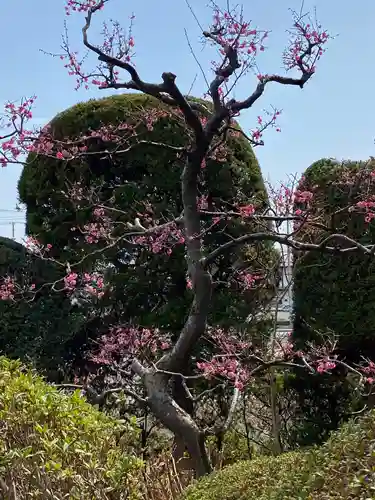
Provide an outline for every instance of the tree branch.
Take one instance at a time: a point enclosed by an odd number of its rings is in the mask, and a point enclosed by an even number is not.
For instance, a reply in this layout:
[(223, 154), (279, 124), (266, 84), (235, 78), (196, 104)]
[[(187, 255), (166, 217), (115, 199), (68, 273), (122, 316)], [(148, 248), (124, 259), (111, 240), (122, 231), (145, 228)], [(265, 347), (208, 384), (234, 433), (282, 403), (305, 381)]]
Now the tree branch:
[(227, 432), (231, 426), (238, 403), (240, 395), (239, 389), (235, 387), (228, 415), (224, 423), (215, 426), (205, 431), (205, 436), (210, 436), (219, 434)]
[(78, 389), (83, 390), (86, 392), (91, 404), (96, 405), (100, 405), (104, 404), (108, 396), (112, 394), (123, 392), (127, 395), (135, 400), (139, 405), (143, 406), (147, 406), (147, 400), (141, 397), (131, 390), (123, 387), (118, 387), (105, 390), (101, 393), (97, 393), (92, 387), (83, 385), (75, 384), (57, 384), (53, 386), (57, 388), (68, 389)]
[[(205, 266), (214, 261), (217, 257), (236, 246), (247, 243), (257, 241), (271, 241), (285, 245), (301, 251), (319, 251), (337, 254), (338, 253), (351, 253), (356, 251), (360, 251), (367, 255), (373, 256), (375, 252), (375, 245), (371, 245), (365, 246), (358, 242), (342, 234), (333, 234), (324, 239), (321, 243), (317, 244), (300, 242), (290, 238), (288, 235), (283, 236), (281, 235), (263, 232), (251, 233), (232, 240), (222, 245), (213, 251), (204, 258), (202, 260), (203, 265)], [(337, 246), (328, 246), (329, 243), (334, 240), (341, 241), (352, 246), (345, 248), (341, 248)]]

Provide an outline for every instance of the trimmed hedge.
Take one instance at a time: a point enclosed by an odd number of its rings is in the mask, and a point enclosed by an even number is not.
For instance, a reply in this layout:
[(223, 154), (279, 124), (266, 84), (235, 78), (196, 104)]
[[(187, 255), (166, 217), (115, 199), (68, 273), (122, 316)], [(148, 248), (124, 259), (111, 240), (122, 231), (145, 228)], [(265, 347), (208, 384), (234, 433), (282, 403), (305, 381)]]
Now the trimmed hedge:
[(14, 486), (18, 500), (35, 499), (118, 500), (137, 497), (142, 462), (133, 455), (132, 450), (137, 434), (135, 425), (122, 423), (106, 416), (92, 407), (79, 394), (79, 390), (69, 397), (46, 383), (32, 371), (23, 367), (19, 362), (0, 357), (0, 490), (6, 498), (10, 498), (6, 489)]
[[(360, 355), (374, 355), (375, 309), (375, 260), (360, 253), (330, 255), (322, 253), (311, 253), (299, 258), (295, 265), (294, 294), (294, 324), (293, 335), (295, 342), (304, 344), (307, 340), (322, 343), (327, 335), (334, 334), (338, 341), (338, 350), (351, 360), (358, 361)], [(375, 166), (366, 162), (343, 162), (323, 159), (311, 165), (306, 171), (300, 188), (313, 191), (312, 214), (321, 214), (320, 222), (330, 223), (334, 211), (343, 210), (334, 217), (335, 228), (334, 232), (344, 234), (364, 244), (375, 243), (375, 223), (365, 223), (364, 214), (356, 211), (348, 211), (346, 207), (368, 199), (375, 195), (375, 183), (370, 173)], [(313, 230), (302, 235), (304, 240), (319, 242), (330, 233), (320, 230)]]
[(12, 358), (18, 358), (30, 362), (36, 367), (46, 371), (50, 379), (57, 380), (62, 376), (77, 353), (77, 345), (82, 345), (87, 338), (89, 327), (87, 323), (87, 316), (82, 308), (75, 307), (64, 294), (51, 292), (51, 285), (46, 285), (64, 277), (64, 271), (52, 263), (41, 259), (31, 253), (22, 245), (7, 238), (0, 237), (0, 276), (13, 276), (20, 287), (27, 289), (31, 284), (35, 284), (38, 291), (34, 299), (26, 294), (26, 298), (20, 298), (13, 301), (0, 300), (0, 352)]
[[(144, 211), (143, 204), (148, 203), (154, 219), (178, 217), (182, 209), (180, 186), (182, 164), (174, 151), (144, 144), (128, 152), (109, 158), (90, 156), (85, 161), (67, 162), (31, 154), (19, 182), (19, 195), (27, 210), (27, 231), (38, 235), (41, 241), (53, 245), (51, 253), (72, 263), (94, 246), (85, 244), (78, 232), (70, 230), (91, 220), (91, 211), (86, 204), (82, 209), (74, 209), (61, 191), (66, 190), (66, 185), (80, 180), (83, 188), (104, 184), (103, 199), (111, 198), (111, 204), (126, 214), (118, 216), (117, 222), (133, 222), (138, 213)], [(186, 288), (186, 266), (183, 248), (176, 248), (170, 257), (140, 249), (129, 248), (123, 243), (121, 247), (115, 247), (99, 258), (115, 265), (112, 276), (113, 292), (107, 307), (113, 307), (115, 317), (138, 321), (143, 325), (179, 331), (184, 321), (191, 299), (190, 293)], [(259, 166), (248, 141), (240, 135), (228, 138), (228, 156), (226, 161), (209, 160), (204, 170), (200, 189), (207, 194), (209, 203), (214, 201), (219, 208), (258, 202), (261, 210), (267, 197)], [(152, 97), (136, 94), (119, 94), (111, 97), (79, 104), (56, 116), (50, 124), (50, 131), (56, 139), (72, 138), (105, 125), (139, 121), (146, 113), (160, 109), (171, 110)], [(234, 322), (242, 322), (249, 312), (257, 307), (261, 298), (258, 293), (250, 292), (241, 297), (236, 288), (230, 289), (220, 283), (216, 289), (210, 322), (230, 325)], [(190, 133), (182, 118), (173, 114), (156, 121), (152, 130), (142, 129), (142, 139), (180, 146), (184, 146)], [(237, 251), (218, 261), (214, 279), (225, 284), (231, 264), (245, 259), (256, 273), (274, 257), (268, 246), (257, 244), (240, 256)], [(215, 226), (207, 243), (210, 250), (228, 239), (223, 233), (224, 223)], [(226, 230), (233, 234), (242, 234), (248, 230), (247, 226), (232, 221)], [(123, 258), (127, 250), (136, 258), (136, 266), (130, 266)], [(85, 260), (85, 267), (94, 266), (96, 262)], [(89, 147), (95, 149), (104, 147), (100, 142)], [(207, 102), (198, 101), (207, 106)]]
[[(336, 354), (351, 364), (360, 361), (361, 355), (375, 358), (375, 260), (361, 253), (339, 254), (311, 253), (303, 255), (295, 254), (294, 302), (293, 340), (298, 349), (304, 349), (309, 341), (321, 346), (329, 338), (337, 342)], [(374, 168), (373, 162), (340, 162), (330, 159), (322, 159), (311, 165), (306, 171), (300, 185), (300, 189), (312, 191), (314, 195), (311, 204), (312, 216), (319, 215), (319, 223), (334, 224), (333, 232), (344, 234), (364, 244), (375, 243), (375, 223), (366, 223), (363, 212), (347, 210), (359, 201), (367, 200), (375, 195), (375, 184), (371, 173)], [(350, 412), (360, 407), (361, 403), (346, 378), (346, 372), (341, 368), (336, 370), (334, 375), (314, 377), (307, 373), (296, 372), (294, 378), (287, 383), (297, 392), (300, 411), (297, 442), (303, 445), (320, 442), (345, 419)], [(303, 231), (301, 238), (305, 241), (320, 243), (330, 232), (315, 228)]]
[(308, 450), (288, 453), (275, 457), (263, 457), (251, 461), (241, 462), (214, 473), (188, 489), (182, 498), (186, 500), (319, 500), (366, 499), (373, 498), (375, 486), (375, 457), (374, 453), (375, 431), (375, 412), (374, 411), (361, 418), (344, 425), (339, 432), (333, 433), (330, 439), (322, 446)]

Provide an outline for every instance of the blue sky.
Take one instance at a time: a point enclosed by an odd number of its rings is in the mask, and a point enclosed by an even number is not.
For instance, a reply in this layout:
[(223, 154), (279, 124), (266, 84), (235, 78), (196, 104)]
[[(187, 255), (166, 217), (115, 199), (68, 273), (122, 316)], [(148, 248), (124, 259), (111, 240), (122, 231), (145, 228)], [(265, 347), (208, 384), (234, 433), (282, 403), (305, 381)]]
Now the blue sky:
[[(271, 105), (284, 110), (279, 121), (283, 133), (268, 132), (265, 138), (265, 146), (256, 150), (264, 175), (275, 181), (282, 180), (289, 174), (300, 173), (314, 161), (322, 157), (335, 157), (341, 159), (365, 159), (374, 154), (375, 116), (374, 82), (375, 78), (375, 41), (372, 35), (375, 16), (375, 1), (363, 0), (355, 2), (339, 0), (305, 0), (305, 9), (312, 10), (316, 5), (319, 19), (329, 33), (339, 35), (329, 43), (328, 50), (319, 64), (317, 73), (304, 90), (276, 85), (269, 86), (262, 100), (252, 109), (244, 113), (240, 121), (246, 131), (256, 125), (256, 116)], [(2, 78), (0, 82), (0, 103), (35, 94), (39, 97), (34, 110), (35, 124), (44, 124), (57, 113), (77, 102), (114, 93), (111, 91), (74, 91), (74, 81), (67, 74), (60, 60), (48, 56), (39, 51), (59, 52), (63, 29), (65, 0), (13, 0), (1, 3), (0, 12), (0, 45), (2, 49)], [(199, 70), (188, 48), (184, 31), (186, 29), (200, 59), (209, 72), (209, 62), (213, 55), (208, 51), (201, 51), (198, 28), (188, 9), (184, 0), (111, 0), (94, 25), (93, 40), (98, 40), (101, 19), (115, 18), (126, 25), (133, 11), (137, 17), (134, 30), (137, 69), (145, 80), (159, 82), (162, 71), (173, 71), (177, 76), (177, 82), (183, 92), (187, 92)], [(271, 30), (266, 50), (258, 60), (261, 73), (282, 72), (281, 55), (287, 41), (286, 29), (291, 26), (291, 16), (288, 8), (300, 9), (300, 0), (255, 0), (245, 2), (245, 12), (256, 28)], [(14, 209), (17, 199), (17, 182), (21, 168), (10, 166), (0, 170), (0, 235), (10, 236), (12, 213), (3, 211)], [(80, 33), (83, 17), (77, 14), (68, 20), (71, 47), (82, 51)], [(205, 7), (206, 0), (190, 0), (202, 26), (209, 26), (210, 10)], [(242, 81), (237, 90), (237, 97), (244, 97), (254, 89), (255, 77), (249, 76)], [(201, 96), (205, 90), (203, 78), (199, 75), (192, 93)], [(17, 236), (22, 236), (23, 226), (18, 225)]]

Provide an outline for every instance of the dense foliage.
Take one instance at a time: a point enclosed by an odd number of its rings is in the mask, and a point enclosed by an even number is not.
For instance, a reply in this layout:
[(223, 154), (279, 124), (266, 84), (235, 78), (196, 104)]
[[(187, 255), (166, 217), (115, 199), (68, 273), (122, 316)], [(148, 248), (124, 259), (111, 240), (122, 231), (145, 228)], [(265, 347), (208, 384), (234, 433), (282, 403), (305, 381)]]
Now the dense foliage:
[(345, 424), (339, 432), (333, 433), (329, 440), (320, 447), (309, 450), (288, 453), (275, 457), (264, 457), (245, 462), (239, 462), (202, 480), (196, 485), (188, 489), (184, 496), (184, 500), (322, 500), (363, 499), (372, 498), (375, 485), (374, 476), (374, 467), (373, 444), (375, 437), (375, 413), (372, 412), (356, 421)]
[[(301, 256), (296, 253), (294, 287), (294, 313), (293, 340), (298, 348), (305, 349), (308, 342), (321, 345), (337, 343), (334, 352), (349, 363), (359, 362), (362, 356), (374, 357), (375, 295), (375, 263), (372, 258), (354, 253), (331, 255), (324, 253), (309, 253)], [(326, 229), (319, 227), (301, 231), (303, 240), (318, 243), (330, 234), (337, 233), (344, 234), (363, 244), (375, 243), (375, 224), (357, 203), (362, 204), (374, 196), (375, 188), (372, 173), (374, 166), (372, 162), (340, 162), (328, 159), (323, 159), (311, 165), (306, 171), (300, 185), (301, 190), (313, 192), (313, 197), (309, 207), (312, 217), (319, 215), (317, 222), (326, 225)], [(353, 391), (346, 377), (346, 371), (341, 368), (333, 375), (316, 378), (299, 371), (290, 384), (296, 389), (303, 417), (298, 440), (304, 444), (321, 441), (355, 408), (358, 401), (353, 401)]]
[[(109, 214), (119, 229), (114, 234), (119, 234), (123, 225), (141, 216), (142, 224), (147, 216), (161, 223), (181, 214), (182, 208), (180, 183), (183, 161), (174, 150), (154, 146), (157, 142), (177, 147), (186, 145), (192, 132), (179, 115), (151, 97), (134, 94), (123, 94), (76, 105), (55, 117), (45, 130), (56, 140), (71, 140), (84, 134), (99, 133), (85, 143), (91, 152), (109, 150), (115, 146), (99, 138), (110, 127), (118, 127), (120, 123), (136, 129), (139, 139), (153, 144), (141, 143), (125, 152), (108, 155), (91, 155), (67, 161), (40, 155), (30, 154), (19, 183), (20, 199), (27, 207), (27, 230), (45, 244), (52, 244), (51, 255), (73, 263), (84, 255), (107, 245), (103, 241), (89, 242), (80, 229), (93, 221), (92, 208), (93, 204), (88, 195), (95, 190), (95, 202), (110, 205), (112, 209)], [(136, 249), (123, 241), (100, 254), (100, 260), (113, 264), (111, 276), (112, 291), (110, 301), (105, 305), (112, 307), (113, 321), (136, 319), (143, 325), (179, 330), (184, 321), (192, 293), (186, 289), (186, 272), (183, 246), (176, 246), (169, 257), (163, 252), (152, 252), (144, 248)], [(253, 202), (261, 210), (267, 198), (258, 163), (247, 140), (239, 134), (228, 135), (225, 156), (207, 159), (199, 187), (210, 208), (227, 210)], [(251, 310), (256, 309), (261, 298), (258, 292), (238, 293), (238, 284), (228, 288), (227, 283), (238, 268), (249, 266), (254, 273), (264, 270), (275, 256), (268, 246), (256, 244), (240, 254), (232, 254), (221, 260), (215, 272), (216, 285), (211, 322), (231, 324), (243, 321)], [(210, 249), (228, 240), (224, 233), (242, 234), (250, 227), (243, 222), (225, 221), (214, 226), (206, 239)], [(76, 204), (72, 203), (71, 189), (79, 182), (85, 199)], [(98, 264), (99, 253), (90, 258), (85, 257), (85, 270)], [(166, 113), (147, 127), (147, 120), (159, 113)], [(210, 106), (204, 101), (199, 101), (205, 106)]]
[[(66, 371), (68, 364), (79, 351), (78, 347), (84, 344), (89, 334), (90, 323), (82, 308), (78, 308), (72, 304), (70, 299), (60, 293), (51, 291), (51, 284), (64, 276), (64, 270), (50, 262), (41, 259), (32, 253), (24, 246), (7, 238), (0, 238), (0, 270), (2, 276), (16, 276), (19, 288), (29, 291), (22, 300), (0, 300), (0, 348), (1, 352), (12, 358), (19, 358), (25, 361), (32, 362), (35, 367), (47, 372), (48, 377), (55, 380), (61, 377), (62, 370)], [(37, 290), (35, 294), (32, 288), (33, 284)]]
[(132, 453), (132, 445), (137, 435), (133, 424), (124, 424), (107, 417), (102, 413), (94, 409), (76, 392), (68, 397), (47, 384), (33, 372), (24, 368), (19, 362), (0, 357), (0, 424), (1, 428), (0, 449), (0, 463), (1, 487), (5, 498), (9, 498), (14, 484), (17, 499), (84, 499), (119, 500), (131, 497), (137, 493), (137, 479), (142, 463)]
[[(322, 343), (329, 336), (338, 341), (338, 350), (352, 360), (358, 360), (360, 355), (370, 356), (374, 355), (375, 295), (375, 264), (371, 257), (365, 258), (357, 253), (330, 255), (326, 253), (310, 253), (299, 257), (295, 265), (294, 298), (294, 309), (295, 317), (293, 333), (295, 341), (301, 342), (311, 341)], [(323, 159), (313, 164), (306, 170), (301, 187), (305, 190), (311, 190), (314, 194), (311, 204), (312, 215), (320, 214), (320, 223), (326, 223), (328, 230), (311, 229), (303, 235), (304, 239), (320, 243), (327, 235), (334, 233), (344, 234), (363, 244), (372, 244), (375, 240), (375, 226), (371, 220), (367, 221), (363, 211), (351, 210), (359, 202), (372, 199), (375, 194), (375, 184), (371, 175), (373, 164), (366, 162), (340, 162)]]

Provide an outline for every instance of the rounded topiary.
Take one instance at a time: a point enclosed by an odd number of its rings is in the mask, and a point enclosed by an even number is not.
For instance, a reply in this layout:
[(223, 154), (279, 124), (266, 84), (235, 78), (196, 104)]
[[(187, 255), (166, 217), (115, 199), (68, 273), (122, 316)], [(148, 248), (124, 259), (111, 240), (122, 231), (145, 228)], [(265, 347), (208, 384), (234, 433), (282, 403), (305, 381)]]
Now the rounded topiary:
[[(164, 143), (177, 147), (186, 146), (191, 133), (179, 114), (149, 96), (134, 94), (122, 94), (76, 105), (56, 116), (49, 124), (48, 131), (55, 140), (72, 139), (107, 126), (115, 126), (121, 123), (138, 124), (137, 130), (142, 141), (151, 141), (155, 144), (140, 144), (128, 151), (115, 155), (90, 155), (73, 162), (68, 162), (40, 155), (31, 154), (23, 171), (19, 184), (20, 199), (27, 207), (27, 231), (37, 235), (41, 242), (53, 244), (51, 254), (72, 263), (97, 247), (105, 247), (100, 242), (96, 245), (87, 244), (79, 231), (71, 230), (92, 220), (92, 208), (88, 202), (80, 208), (74, 207), (66, 197), (67, 188), (78, 181), (83, 189), (101, 187), (99, 199), (120, 210), (114, 217), (120, 227), (145, 213), (153, 219), (162, 222), (181, 215), (182, 208), (180, 179), (184, 161), (172, 149), (156, 147), (155, 143)], [(186, 269), (183, 245), (176, 247), (170, 256), (132, 247), (123, 241), (118, 245), (83, 262), (86, 268), (97, 265), (98, 260), (111, 263), (113, 291), (108, 306), (113, 306), (116, 317), (178, 331), (183, 324), (191, 298), (186, 287)], [(225, 209), (254, 202), (261, 210), (268, 199), (258, 163), (247, 140), (239, 133), (228, 137), (226, 159), (209, 159), (202, 173), (200, 188), (207, 196), (208, 204)], [(218, 284), (214, 295), (211, 322), (218, 323), (241, 321), (259, 304), (259, 293), (247, 294), (248, 304), (236, 290), (225, 287), (231, 266), (244, 261), (256, 272), (268, 264), (272, 252), (262, 244), (256, 244), (248, 254), (234, 252), (217, 262), (214, 277)], [(228, 240), (221, 223), (213, 227), (207, 243), (211, 249)], [(251, 229), (255, 225), (232, 222), (227, 227), (226, 231), (235, 235)], [(146, 116), (162, 111), (166, 113), (149, 128), (144, 124)], [(102, 151), (108, 147), (99, 141), (90, 142), (90, 151)], [(202, 117), (208, 104), (204, 101), (195, 100), (202, 104)], [(129, 264), (129, 254), (137, 261), (135, 265)]]
[(117, 500), (135, 498), (137, 494), (142, 463), (132, 452), (137, 438), (137, 431), (134, 423), (125, 424), (108, 417), (91, 406), (76, 392), (69, 397), (46, 383), (31, 370), (23, 367), (19, 362), (0, 357), (0, 425), (1, 429), (0, 450), (0, 490), (3, 494), (2, 498), (16, 498), (20, 500), (32, 498), (41, 499), (53, 498), (60, 500), (67, 498), (76, 499), (100, 499)]
[[(362, 356), (374, 357), (375, 307), (375, 260), (361, 252), (329, 254), (322, 252), (313, 252), (303, 255), (295, 254), (294, 277), (294, 311), (293, 340), (298, 349), (308, 349), (308, 343), (319, 345), (335, 345), (334, 353), (350, 364), (359, 362)], [(310, 206), (311, 216), (328, 229), (311, 228), (301, 231), (300, 236), (304, 241), (319, 243), (330, 234), (337, 233), (346, 235), (363, 244), (375, 243), (375, 224), (366, 220), (366, 214), (357, 206), (358, 202), (371, 199), (375, 194), (375, 184), (371, 173), (374, 167), (373, 162), (340, 162), (330, 159), (323, 159), (314, 163), (306, 170), (300, 185), (301, 190), (311, 191), (313, 196)], [(309, 444), (326, 439), (330, 431), (334, 429), (354, 411), (360, 409), (363, 405), (347, 377), (347, 370), (339, 366), (332, 375), (312, 376), (306, 372), (296, 371), (293, 378), (287, 383), (297, 394), (299, 410), (295, 427), (297, 443)]]
[[(295, 342), (303, 345), (308, 341), (323, 343), (329, 336), (337, 341), (338, 352), (353, 361), (358, 361), (361, 355), (370, 356), (374, 355), (375, 307), (375, 259), (365, 255), (361, 252), (332, 254), (312, 252), (300, 257), (295, 261), (294, 296), (294, 324), (293, 335)], [(311, 209), (312, 217), (319, 216), (319, 222), (326, 224), (329, 230), (315, 229), (303, 232), (302, 239), (318, 243), (330, 234), (335, 233), (344, 234), (363, 244), (371, 244), (375, 242), (375, 224), (367, 221), (363, 210), (357, 209), (357, 202), (371, 200), (375, 194), (375, 183), (371, 174), (374, 165), (370, 162), (341, 162), (323, 159), (310, 166), (306, 171), (300, 189), (313, 191)]]
[(183, 496), (183, 500), (294, 500), (309, 499), (314, 500), (329, 499), (336, 500), (373, 498), (374, 474), (373, 444), (375, 437), (375, 414), (372, 410), (368, 415), (344, 425), (340, 431), (333, 434), (325, 444), (318, 448), (283, 454), (277, 457), (261, 457), (250, 461), (240, 462), (216, 472), (189, 488)]

